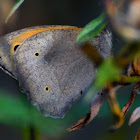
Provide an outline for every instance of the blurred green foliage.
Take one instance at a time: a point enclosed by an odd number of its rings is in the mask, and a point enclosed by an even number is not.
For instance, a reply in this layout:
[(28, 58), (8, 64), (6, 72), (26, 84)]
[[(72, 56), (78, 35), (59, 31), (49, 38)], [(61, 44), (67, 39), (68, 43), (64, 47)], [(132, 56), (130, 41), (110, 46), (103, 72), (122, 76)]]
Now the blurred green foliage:
[(112, 82), (116, 79), (117, 79), (120, 73), (121, 73), (121, 69), (118, 68), (120, 67), (116, 67), (112, 61), (112, 59), (106, 59), (106, 61), (102, 63), (98, 70), (98, 72), (96, 76), (94, 85), (93, 85), (96, 93), (97, 91), (102, 89), (106, 84)]
[(105, 27), (107, 24), (107, 22), (105, 18), (105, 16), (106, 18), (105, 13), (102, 13), (100, 16), (93, 20), (84, 27), (80, 33), (77, 38), (77, 42), (80, 43), (87, 41), (91, 39), (101, 32)]
[(20, 6), (24, 1), (25, 0), (17, 0), (17, 1), (11, 10), (5, 21), (5, 23), (7, 23), (9, 19)]
[[(21, 97), (20, 98), (11, 96), (12, 95), (6, 95), (8, 94), (0, 90), (0, 111), (1, 109), (0, 118), (0, 123), (11, 125), (11, 126), (23, 128), (32, 126), (32, 127), (36, 129), (40, 132), (53, 136), (59, 136), (65, 133), (66, 133), (66, 129), (70, 126), (76, 121), (87, 113), (89, 112), (89, 103), (92, 97), (92, 95), (89, 101), (85, 100), (87, 95), (86, 95), (82, 98), (75, 104), (73, 106), (66, 114), (65, 118), (61, 119), (55, 119), (42, 116), (42, 115), (34, 106), (30, 105), (29, 100), (28, 102), (24, 93), (20, 93)], [(103, 105), (103, 106), (96, 120), (98, 119), (100, 120), (101, 118), (101, 121), (111, 117), (112, 116), (107, 103), (107, 102)], [(126, 95), (120, 94), (118, 95), (118, 99), (121, 106), (122, 108), (129, 97), (129, 92), (125, 94)], [(140, 96), (138, 94), (137, 97), (131, 109), (128, 113), (128, 117), (130, 115), (134, 109), (135, 108), (139, 105)], [(109, 130), (110, 126), (109, 124), (105, 129)], [(128, 121), (127, 119), (125, 127), (127, 126)], [(98, 122), (100, 126), (100, 121), (98, 121)], [(112, 117), (112, 121), (113, 121), (113, 117)], [(124, 91), (123, 89), (122, 94)], [(95, 123), (95, 121), (92, 122)]]

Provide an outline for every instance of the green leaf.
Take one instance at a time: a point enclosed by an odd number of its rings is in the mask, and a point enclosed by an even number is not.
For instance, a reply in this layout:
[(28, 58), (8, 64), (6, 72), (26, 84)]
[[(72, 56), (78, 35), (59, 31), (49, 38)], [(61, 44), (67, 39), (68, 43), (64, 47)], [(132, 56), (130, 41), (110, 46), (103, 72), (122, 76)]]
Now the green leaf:
[(120, 78), (121, 69), (114, 64), (112, 59), (106, 59), (101, 65), (98, 70), (98, 72), (96, 76), (94, 86), (95, 90), (101, 89), (102, 88), (109, 83), (116, 80), (119, 76)]
[[(56, 136), (61, 134), (66, 131), (66, 130), (70, 124), (70, 122), (75, 121), (80, 117), (79, 115), (81, 114), (77, 113), (77, 110), (81, 110), (82, 115), (86, 114), (89, 107), (88, 105), (85, 110), (84, 108), (84, 112), (81, 104), (76, 107), (75, 106), (73, 111), (69, 111), (63, 119), (56, 119), (48, 117), (43, 116), (37, 109), (37, 108), (33, 106), (27, 101), (27, 97), (22, 93), (19, 93), (23, 96), (20, 98), (19, 98), (8, 95), (9, 94), (2, 91), (0, 91), (0, 123), (6, 124), (18, 127), (28, 127), (32, 126), (33, 128), (37, 128), (38, 131), (43, 132), (47, 134), (49, 134), (53, 136), (55, 135)], [(85, 105), (84, 103), (84, 107), (85, 109)], [(78, 108), (81, 107), (80, 109)]]
[(101, 32), (107, 24), (106, 20), (105, 19), (105, 15), (103, 12), (100, 16), (93, 20), (85, 26), (78, 36), (77, 38), (77, 42), (80, 43), (87, 41), (91, 39)]
[(98, 92), (108, 84), (113, 81), (117, 79), (119, 79), (121, 71), (121, 69), (115, 65), (113, 60), (110, 58), (107, 59), (100, 65), (96, 74), (96, 76), (92, 84), (88, 90), (86, 94), (85, 100), (88, 101), (89, 101), (90, 98), (94, 96), (94, 94)]
[[(45, 117), (34, 107), (27, 101), (27, 97), (22, 93), (20, 93), (23, 97), (24, 95), (24, 101), (22, 98), (18, 98), (14, 96), (8, 95), (9, 94), (2, 91), (0, 91), (0, 125), (1, 123), (17, 127), (26, 128), (32, 126), (33, 128), (37, 128), (38, 131), (43, 133), (48, 134), (52, 136), (57, 136), (57, 137), (65, 133), (67, 128), (71, 126), (73, 122), (74, 122), (89, 112), (90, 107), (89, 106), (89, 102), (87, 103), (81, 101), (85, 100), (81, 98), (77, 103), (72, 106), (72, 107), (67, 113), (64, 119), (56, 119)], [(110, 115), (110, 111), (109, 111), (107, 103), (105, 103), (105, 104), (102, 108), (98, 116), (98, 118), (103, 118), (101, 117), (108, 118)], [(122, 107), (126, 101), (126, 96), (124, 96), (121, 94), (120, 93), (119, 100), (119, 102), (121, 103)], [(139, 105), (140, 96), (139, 98), (139, 96), (135, 99), (135, 103), (132, 107), (132, 110)], [(91, 100), (93, 96), (91, 96), (90, 99)], [(122, 93), (124, 92), (123, 90)]]
[(9, 19), (19, 7), (24, 1), (25, 0), (18, 0), (15, 4), (7, 17), (5, 21), (6, 24)]

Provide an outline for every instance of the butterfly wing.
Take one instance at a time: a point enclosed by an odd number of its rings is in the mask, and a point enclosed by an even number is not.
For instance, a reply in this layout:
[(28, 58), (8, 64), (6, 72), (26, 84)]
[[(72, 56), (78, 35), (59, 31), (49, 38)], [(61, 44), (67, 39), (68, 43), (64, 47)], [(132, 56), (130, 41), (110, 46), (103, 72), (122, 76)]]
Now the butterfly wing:
[(11, 76), (15, 78), (16, 78), (14, 74), (13, 76), (14, 67), (13, 58), (13, 56), (16, 51), (17, 47), (19, 47), (21, 43), (29, 37), (39, 32), (41, 32), (47, 29), (49, 27), (47, 26), (35, 26), (37, 27), (32, 27), (23, 29), (16, 31), (15, 31), (4, 36), (0, 38), (0, 68), (3, 70)]
[(45, 115), (53, 117), (63, 117), (65, 113), (70, 107), (81, 95), (81, 93), (86, 91), (91, 84), (95, 73), (95, 69), (93, 64), (81, 51), (78, 47), (76, 43), (76, 39), (79, 32), (79, 30), (75, 30), (71, 29), (68, 30), (64, 29), (59, 29), (57, 30), (45, 31), (32, 36), (22, 43), (15, 54), (14, 59), (15, 64), (16, 72), (15, 74), (20, 83), (20, 85), (24, 91), (24, 92), (28, 93), (28, 96), (32, 103), (38, 107), (41, 112)]

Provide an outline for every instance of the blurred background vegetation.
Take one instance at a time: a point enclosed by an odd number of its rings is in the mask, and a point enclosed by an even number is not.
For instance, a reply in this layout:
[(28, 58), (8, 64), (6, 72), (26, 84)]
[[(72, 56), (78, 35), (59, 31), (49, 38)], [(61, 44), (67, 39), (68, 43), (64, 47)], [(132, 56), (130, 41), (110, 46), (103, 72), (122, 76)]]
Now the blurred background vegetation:
[[(113, 133), (109, 133), (108, 131), (110, 127), (114, 122), (114, 120), (107, 103), (104, 104), (99, 114), (87, 127), (82, 130), (70, 133), (65, 130), (87, 113), (88, 113), (90, 109), (89, 105), (91, 101), (85, 101), (83, 96), (66, 114), (65, 119), (58, 119), (46, 118), (40, 114), (40, 112), (28, 102), (25, 94), (20, 92), (18, 84), (16, 80), (12, 78), (1, 70), (0, 71), (0, 139), (9, 140), (17, 140), (28, 139), (28, 135), (34, 131), (40, 140), (68, 140), (72, 139), (74, 140), (78, 139), (83, 140), (119, 140), (131, 140), (133, 139), (140, 124), (139, 120), (130, 127), (128, 125), (128, 120), (133, 110), (139, 105), (140, 95), (137, 95), (136, 99), (129, 112), (126, 117), (125, 123), (117, 132)], [(7, 33), (23, 28), (39, 25), (71, 25), (80, 27), (84, 27), (90, 21), (100, 15), (103, 10), (103, 1), (93, 0), (56, 0), (48, 1), (50, 0), (26, 0), (9, 20), (7, 24), (4, 23), (6, 18), (8, 15), (16, 0), (0, 0), (0, 36), (4, 35)], [(130, 95), (133, 85), (121, 88), (118, 92), (117, 97), (120, 104), (121, 108), (125, 105)], [(120, 44), (119, 42), (115, 43), (116, 51), (118, 47), (119, 49)], [(114, 35), (114, 39), (118, 39), (118, 37)]]

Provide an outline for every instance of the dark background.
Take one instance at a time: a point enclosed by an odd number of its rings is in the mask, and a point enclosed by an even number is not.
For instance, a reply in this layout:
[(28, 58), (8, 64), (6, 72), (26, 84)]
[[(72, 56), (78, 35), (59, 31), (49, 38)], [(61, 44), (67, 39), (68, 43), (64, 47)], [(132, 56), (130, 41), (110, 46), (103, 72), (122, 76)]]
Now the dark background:
[[(23, 28), (39, 25), (70, 25), (74, 26), (83, 27), (89, 22), (93, 19), (97, 17), (103, 10), (103, 1), (95, 0), (25, 0), (25, 1), (16, 12), (9, 20), (7, 24), (4, 23), (4, 21), (15, 1), (16, 0), (0, 0), (0, 34), (1, 36), (7, 33)], [(109, 133), (108, 131), (111, 125), (114, 123), (112, 115), (108, 107), (107, 102), (103, 107), (100, 112), (98, 117), (90, 123), (87, 127), (80, 131), (69, 133), (64, 130), (58, 135), (55, 134), (55, 127), (54, 130), (54, 134), (44, 134), (44, 139), (55, 140), (68, 140), (72, 139), (74, 140), (78, 139), (83, 140), (87, 139), (88, 140), (119, 140), (117, 139), (124, 140), (132, 140), (134, 137), (139, 126), (139, 121), (130, 127), (127, 125), (130, 114), (139, 104), (138, 103), (140, 98), (137, 94), (137, 98), (132, 107), (129, 114), (127, 115), (125, 123), (122, 128), (121, 128), (115, 133)], [(19, 96), (20, 91), (19, 90), (18, 82), (5, 73), (0, 69), (0, 87), (1, 91), (5, 91), (5, 92), (14, 96)], [(18, 127), (7, 125), (0, 123), (0, 139), (9, 140), (7, 139), (16, 140), (21, 140), (22, 138), (21, 133)], [(118, 96), (118, 99), (122, 108), (128, 98), (131, 92), (132, 88), (131, 86), (120, 89)], [(76, 120), (73, 123), (69, 117), (69, 126), (73, 124)], [(63, 127), (63, 123), (62, 125), (59, 127)], [(74, 113), (70, 115), (75, 115)], [(71, 110), (76, 106), (74, 106)]]

